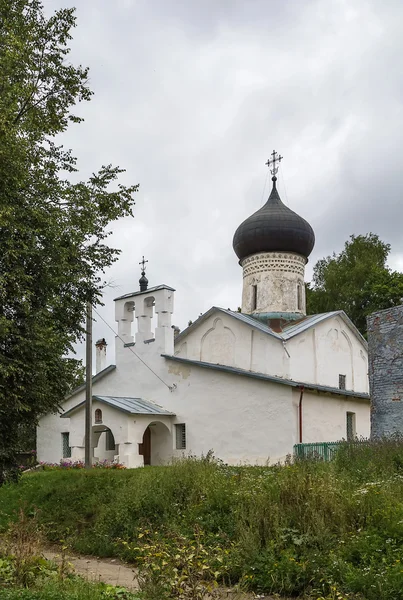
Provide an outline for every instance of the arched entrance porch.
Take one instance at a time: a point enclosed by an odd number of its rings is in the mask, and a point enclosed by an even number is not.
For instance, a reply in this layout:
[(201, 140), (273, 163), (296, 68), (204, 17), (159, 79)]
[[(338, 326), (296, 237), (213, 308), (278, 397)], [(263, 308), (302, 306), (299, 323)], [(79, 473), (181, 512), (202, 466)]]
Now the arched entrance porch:
[(168, 427), (163, 423), (159, 421), (153, 421), (148, 425), (144, 431), (142, 442), (139, 445), (139, 454), (143, 456), (143, 462), (144, 466), (157, 465), (161, 465), (167, 463), (170, 459), (172, 455), (172, 434)]
[(105, 461), (103, 460), (113, 461), (116, 454), (116, 445), (114, 436), (112, 430), (104, 424), (97, 424), (92, 426), (92, 437), (93, 457), (94, 461)]

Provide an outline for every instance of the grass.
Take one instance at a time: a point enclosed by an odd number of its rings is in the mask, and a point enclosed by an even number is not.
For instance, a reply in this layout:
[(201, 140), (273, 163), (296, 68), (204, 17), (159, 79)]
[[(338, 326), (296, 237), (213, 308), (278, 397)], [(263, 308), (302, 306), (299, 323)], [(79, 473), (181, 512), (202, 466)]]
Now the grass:
[[(193, 568), (213, 572), (219, 562), (220, 577), (258, 592), (331, 599), (403, 600), (403, 456), (403, 444), (400, 439), (364, 445), (342, 447), (333, 462), (327, 463), (311, 460), (270, 467), (230, 467), (211, 459), (198, 460), (190, 458), (167, 467), (151, 467), (136, 470), (48, 471), (24, 475), (19, 485), (5, 485), (0, 490), (0, 529), (6, 530), (22, 506), (27, 514), (37, 513), (37, 518), (48, 540), (54, 542), (65, 540), (77, 551), (100, 556), (117, 556), (160, 571), (160, 579), (165, 573), (182, 572), (181, 557), (189, 555), (189, 548), (194, 547), (206, 557)], [(161, 555), (168, 557), (159, 563)]]
[(0, 589), (0, 600), (120, 600), (139, 600), (139, 597), (132, 594), (127, 595), (123, 593), (116, 592), (109, 587), (101, 584), (96, 584), (88, 582), (79, 578), (74, 578), (61, 581), (50, 580), (38, 582), (36, 586), (28, 588), (19, 587), (10, 589)]

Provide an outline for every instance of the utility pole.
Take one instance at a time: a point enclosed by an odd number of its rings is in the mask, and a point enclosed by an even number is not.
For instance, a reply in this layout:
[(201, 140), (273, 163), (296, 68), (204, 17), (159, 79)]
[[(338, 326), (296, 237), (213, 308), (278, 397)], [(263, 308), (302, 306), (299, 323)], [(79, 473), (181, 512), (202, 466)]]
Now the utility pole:
[(90, 302), (87, 303), (86, 318), (86, 390), (85, 413), (85, 467), (88, 469), (92, 467), (92, 306)]

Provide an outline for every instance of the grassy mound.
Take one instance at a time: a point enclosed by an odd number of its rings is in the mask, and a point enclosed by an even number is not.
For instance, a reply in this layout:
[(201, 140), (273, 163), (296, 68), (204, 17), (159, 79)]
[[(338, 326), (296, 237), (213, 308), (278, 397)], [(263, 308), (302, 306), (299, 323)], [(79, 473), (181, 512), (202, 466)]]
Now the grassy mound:
[(25, 475), (19, 485), (8, 485), (0, 489), (0, 528), (5, 530), (21, 506), (27, 511), (36, 512), (49, 541), (66, 540), (78, 551), (101, 556), (118, 556), (135, 561), (149, 561), (153, 569), (176, 568), (179, 561), (193, 564), (195, 552), (198, 557), (197, 569), (214, 569), (225, 562), (225, 568), (216, 572), (259, 592), (295, 595), (309, 594), (310, 598), (360, 598), (368, 600), (403, 600), (403, 444), (400, 440), (341, 448), (333, 462), (303, 461), (282, 466), (264, 467), (229, 467), (216, 460), (185, 460), (168, 467), (151, 467), (135, 470), (49, 471)]

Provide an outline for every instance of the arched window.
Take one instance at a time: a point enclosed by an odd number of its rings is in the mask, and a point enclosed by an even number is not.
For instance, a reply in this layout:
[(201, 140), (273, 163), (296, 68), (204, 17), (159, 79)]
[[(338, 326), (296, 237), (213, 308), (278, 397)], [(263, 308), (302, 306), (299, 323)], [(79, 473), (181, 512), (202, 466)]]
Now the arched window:
[(297, 308), (298, 310), (302, 310), (302, 287), (301, 283), (298, 283), (297, 286)]
[(253, 284), (255, 285), (252, 285), (252, 298), (251, 305), (252, 311), (255, 311), (257, 308), (257, 284)]
[(101, 409), (96, 409), (95, 412), (95, 424), (98, 424), (102, 423), (102, 413)]

